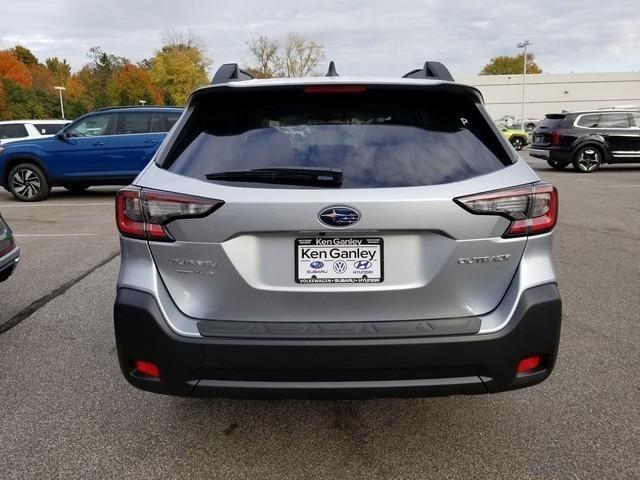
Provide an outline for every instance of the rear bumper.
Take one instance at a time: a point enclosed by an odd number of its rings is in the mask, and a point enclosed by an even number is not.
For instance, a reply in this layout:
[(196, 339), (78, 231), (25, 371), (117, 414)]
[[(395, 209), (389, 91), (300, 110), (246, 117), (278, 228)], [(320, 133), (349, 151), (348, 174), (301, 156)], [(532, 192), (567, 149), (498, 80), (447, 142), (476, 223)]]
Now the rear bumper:
[(20, 249), (17, 247), (0, 257), (0, 282), (7, 280), (11, 275), (14, 271), (20, 259)]
[[(561, 326), (561, 302), (556, 284), (549, 284), (525, 290), (510, 322), (500, 331), (489, 334), (458, 335), (402, 338), (333, 339), (329, 340), (305, 339), (192, 338), (179, 336), (169, 329), (153, 296), (137, 290), (121, 288), (118, 292), (114, 309), (116, 342), (121, 369), (127, 380), (136, 387), (153, 392), (187, 396), (261, 397), (267, 398), (308, 397), (348, 398), (353, 397), (410, 396), (493, 393), (537, 384), (549, 376), (555, 364)], [(532, 355), (541, 355), (543, 359), (541, 367), (525, 374), (515, 374), (519, 360)], [(134, 360), (153, 362), (159, 367), (160, 379), (148, 377), (136, 371), (133, 365)]]
[(534, 145), (530, 145), (528, 152), (530, 156), (546, 160), (553, 160), (570, 162), (572, 159), (572, 152), (567, 150), (554, 149), (548, 148), (541, 148)]

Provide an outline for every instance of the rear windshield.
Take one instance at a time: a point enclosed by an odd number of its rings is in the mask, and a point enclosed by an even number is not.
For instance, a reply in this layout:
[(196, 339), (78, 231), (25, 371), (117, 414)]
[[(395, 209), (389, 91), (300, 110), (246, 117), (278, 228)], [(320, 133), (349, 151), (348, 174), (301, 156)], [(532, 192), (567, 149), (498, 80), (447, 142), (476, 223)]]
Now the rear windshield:
[[(172, 172), (204, 180), (207, 174), (244, 170), (279, 167), (341, 169), (343, 176), (341, 188), (395, 187), (430, 185), (459, 181), (498, 170), (511, 163), (511, 159), (475, 103), (461, 95), (448, 93), (373, 91), (358, 94), (306, 95), (301, 92), (234, 92), (211, 94), (206, 98), (200, 99), (163, 166)], [(275, 187), (272, 185), (251, 183), (252, 187)]]
[(565, 116), (561, 116), (557, 115), (559, 116), (548, 116), (543, 119), (538, 125), (538, 128), (550, 128), (550, 129), (559, 127), (565, 118)]

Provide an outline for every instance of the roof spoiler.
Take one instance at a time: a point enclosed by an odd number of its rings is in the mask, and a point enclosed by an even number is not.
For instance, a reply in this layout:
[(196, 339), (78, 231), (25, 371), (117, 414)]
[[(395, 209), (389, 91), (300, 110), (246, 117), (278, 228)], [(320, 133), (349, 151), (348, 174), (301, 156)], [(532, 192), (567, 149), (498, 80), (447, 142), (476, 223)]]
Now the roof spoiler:
[(218, 84), (239, 81), (251, 80), (255, 78), (250, 73), (245, 70), (241, 69), (237, 63), (228, 63), (220, 66), (214, 75), (211, 84)]
[(453, 77), (445, 65), (439, 62), (427, 61), (421, 69), (416, 69), (406, 73), (402, 78), (423, 79), (437, 79), (454, 82)]

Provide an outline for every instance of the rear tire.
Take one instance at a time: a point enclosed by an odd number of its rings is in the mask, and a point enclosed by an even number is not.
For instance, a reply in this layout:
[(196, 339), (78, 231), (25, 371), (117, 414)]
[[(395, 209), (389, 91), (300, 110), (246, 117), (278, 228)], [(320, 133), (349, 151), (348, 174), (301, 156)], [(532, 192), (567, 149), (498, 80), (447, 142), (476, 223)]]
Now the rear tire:
[(15, 166), (10, 170), (7, 180), (10, 191), (17, 200), (27, 202), (34, 202), (43, 200), (50, 194), (50, 186), (46, 177), (42, 170), (36, 165), (32, 163), (22, 163)]
[(558, 160), (548, 159), (547, 161), (548, 165), (557, 170), (561, 170), (566, 168), (569, 164), (571, 162), (567, 161), (562, 161)]
[(510, 142), (513, 146), (515, 150), (520, 151), (521, 151), (525, 144), (524, 140), (520, 137), (511, 137)]
[(91, 186), (87, 184), (72, 184), (70, 185), (63, 185), (64, 188), (70, 192), (75, 193), (80, 193), (85, 191)]
[(602, 153), (598, 148), (591, 146), (585, 146), (578, 149), (574, 157), (573, 164), (576, 171), (582, 173), (591, 173), (597, 170), (602, 164)]

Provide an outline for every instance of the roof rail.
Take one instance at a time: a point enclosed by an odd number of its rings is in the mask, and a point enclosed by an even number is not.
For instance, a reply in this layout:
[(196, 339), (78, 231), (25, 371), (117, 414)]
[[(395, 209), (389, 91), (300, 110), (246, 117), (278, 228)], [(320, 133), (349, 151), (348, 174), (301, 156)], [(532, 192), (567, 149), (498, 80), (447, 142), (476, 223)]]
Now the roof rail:
[(428, 79), (433, 78), (448, 81), (454, 81), (453, 77), (445, 65), (439, 62), (435, 62), (427, 61), (422, 68), (413, 70), (405, 74), (402, 78)]
[(92, 112), (96, 112), (108, 110), (121, 109), (133, 109), (154, 108), (158, 108), (181, 109), (185, 108), (181, 106), (169, 105), (148, 105), (127, 105), (119, 106), (103, 107), (90, 111)]
[(255, 78), (248, 72), (240, 68), (237, 63), (228, 63), (220, 66), (214, 75), (211, 84), (227, 83), (229, 82), (250, 80)]

